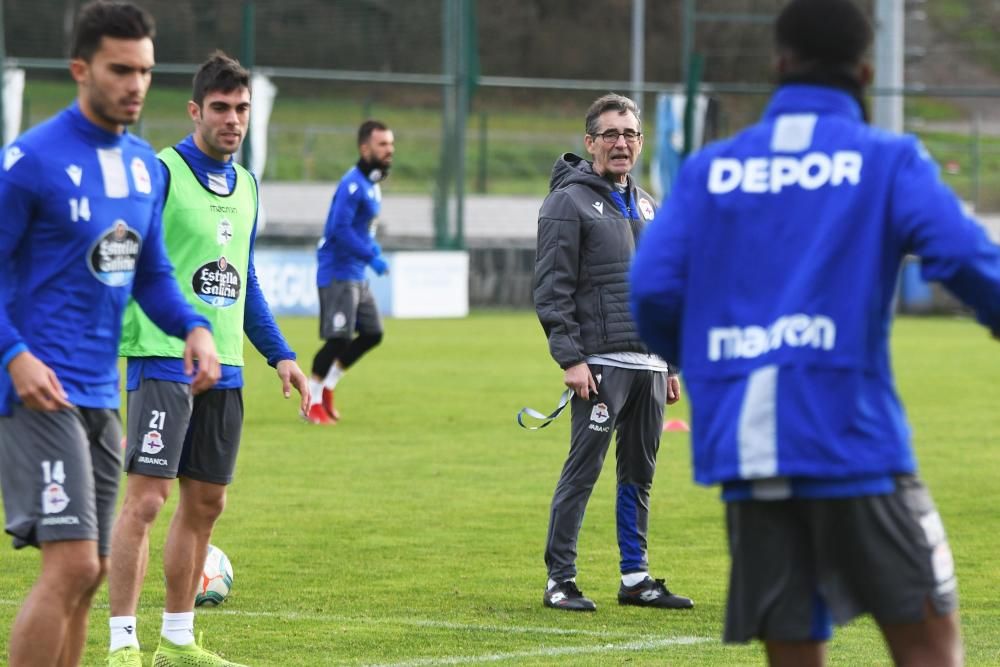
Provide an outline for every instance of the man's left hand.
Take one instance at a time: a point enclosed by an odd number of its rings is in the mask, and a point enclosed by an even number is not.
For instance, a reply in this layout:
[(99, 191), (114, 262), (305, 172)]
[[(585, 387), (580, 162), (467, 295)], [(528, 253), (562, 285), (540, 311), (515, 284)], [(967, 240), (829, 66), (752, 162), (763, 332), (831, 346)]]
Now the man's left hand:
[(667, 405), (671, 405), (679, 401), (681, 397), (681, 390), (678, 376), (673, 375), (667, 377), (667, 399), (666, 401)]
[(301, 399), (301, 403), (300, 407), (303, 413), (308, 413), (311, 399), (308, 381), (306, 377), (296, 362), (290, 359), (286, 359), (278, 362), (276, 366), (277, 373), (282, 382), (282, 386), (283, 394), (286, 399), (291, 397), (291, 388), (294, 387), (299, 392)]

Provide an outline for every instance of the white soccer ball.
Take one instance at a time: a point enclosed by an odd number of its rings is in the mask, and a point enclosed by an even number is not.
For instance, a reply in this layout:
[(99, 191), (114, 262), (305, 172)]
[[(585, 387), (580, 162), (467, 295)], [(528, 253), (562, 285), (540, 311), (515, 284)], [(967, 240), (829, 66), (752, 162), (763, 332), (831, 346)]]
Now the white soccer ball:
[(202, 573), (195, 600), (195, 606), (216, 606), (222, 603), (227, 597), (232, 587), (233, 581), (233, 570), (230, 561), (224, 552), (213, 545), (209, 545)]

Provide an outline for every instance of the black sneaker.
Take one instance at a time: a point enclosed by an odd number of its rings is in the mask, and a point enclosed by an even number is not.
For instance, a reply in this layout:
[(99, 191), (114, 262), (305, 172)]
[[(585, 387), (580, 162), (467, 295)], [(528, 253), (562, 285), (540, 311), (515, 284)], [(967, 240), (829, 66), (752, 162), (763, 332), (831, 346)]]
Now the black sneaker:
[(695, 606), (691, 599), (671, 593), (665, 586), (665, 580), (648, 577), (634, 586), (628, 587), (622, 584), (619, 590), (618, 597), (619, 604), (671, 609), (689, 609)]
[(594, 602), (582, 594), (574, 581), (564, 581), (557, 584), (546, 591), (543, 597), (544, 605), (551, 608), (574, 611), (596, 611), (596, 606)]

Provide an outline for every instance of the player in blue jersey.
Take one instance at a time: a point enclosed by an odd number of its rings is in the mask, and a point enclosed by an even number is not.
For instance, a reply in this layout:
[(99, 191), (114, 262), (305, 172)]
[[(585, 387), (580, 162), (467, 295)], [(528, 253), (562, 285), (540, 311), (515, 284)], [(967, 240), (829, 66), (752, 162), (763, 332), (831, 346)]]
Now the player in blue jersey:
[(212, 530), (225, 505), (227, 485), (232, 481), (241, 436), (244, 334), (275, 369), (287, 399), (293, 386), (301, 393), (300, 411), (308, 407), (308, 382), (274, 320), (255, 273), (253, 254), (258, 208), (257, 185), (253, 175), (233, 161), (247, 130), (251, 106), (250, 72), (219, 51), (202, 64), (194, 78), (188, 110), (195, 131), (177, 145), (160, 152), (164, 177), (169, 181), (163, 213), (165, 244), (187, 302), (212, 322), (223, 377), (213, 389), (192, 398), (178, 346), (159, 332), (133, 305), (126, 311), (121, 351), (128, 359), (128, 427), (125, 466), (128, 476), (122, 510), (114, 526), (109, 581), (110, 625), (109, 665), (142, 667), (136, 620), (139, 597), (148, 562), (149, 533), (177, 478), (180, 496), (164, 546), (165, 609), (154, 662), (158, 667), (234, 665), (196, 644), (194, 632), (194, 602)]
[(974, 310), (981, 324), (1000, 333), (1000, 253), (940, 179), (936, 167), (916, 139), (868, 126), (863, 95), (872, 73), (866, 58), (873, 32), (865, 15), (850, 0), (791, 0), (775, 21), (779, 85), (760, 123), (691, 157), (680, 172), (674, 193), (641, 240), (632, 272), (632, 311), (649, 346), (682, 368), (693, 406), (693, 472), (698, 483), (722, 485), (732, 562), (725, 640), (736, 642), (762, 639), (772, 665), (822, 665), (832, 626), (866, 613), (874, 616), (896, 664), (948, 666), (962, 663), (954, 566), (941, 519), (917, 474), (908, 426), (891, 375), (887, 343), (898, 271), (905, 254), (920, 256), (923, 278), (940, 282)]
[(128, 3), (96, 2), (81, 8), (73, 33), (70, 70), (78, 88), (76, 103), (18, 138), (4, 153), (0, 181), (0, 356), (4, 372), (0, 374), (0, 474), (7, 529), (17, 547), (39, 544), (42, 554), (41, 574), (18, 613), (8, 645), (10, 665), (76, 665), (83, 649), (91, 600), (106, 570), (121, 459), (117, 357), (122, 314), (131, 293), (154, 322), (168, 334), (184, 339), (184, 373), (191, 375), (194, 357), (200, 362), (194, 380), (197, 391), (210, 387), (219, 372), (208, 321), (183, 302), (164, 250), (161, 229), (162, 182), (155, 156), (147, 144), (124, 131), (140, 114), (153, 67), (153, 20), (142, 10)]
[(375, 238), (377, 219), (381, 209), (381, 191), (379, 183), (387, 177), (394, 155), (394, 134), (386, 125), (376, 120), (368, 120), (361, 125), (358, 132), (359, 161), (342, 178), (334, 194), (317, 256), (318, 260), (317, 281), (320, 305), (320, 335), (326, 342), (314, 358), (310, 383), (312, 404), (304, 416), (314, 424), (333, 424), (340, 418), (334, 404), (334, 389), (343, 375), (361, 356), (381, 342), (383, 334), (381, 318), (365, 277), (366, 266), (370, 266), (379, 276), (388, 272), (388, 265)]

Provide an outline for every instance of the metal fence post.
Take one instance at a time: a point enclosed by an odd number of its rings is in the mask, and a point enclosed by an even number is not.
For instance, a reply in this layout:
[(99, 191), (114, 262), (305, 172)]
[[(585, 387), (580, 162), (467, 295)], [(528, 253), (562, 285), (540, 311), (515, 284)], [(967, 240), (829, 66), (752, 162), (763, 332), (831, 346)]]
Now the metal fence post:
[(488, 118), (487, 110), (481, 110), (479, 114), (478, 153), (477, 185), (476, 191), (481, 194), (486, 194), (488, 190)]
[[(641, 113), (644, 113), (644, 59), (645, 45), (644, 41), (645, 17), (645, 0), (633, 0), (632, 9), (631, 39), (632, 43), (631, 56), (631, 69), (632, 97)], [(643, 161), (641, 152), (636, 158), (632, 173), (636, 175), (641, 175)]]
[[(251, 72), (255, 66), (255, 0), (244, 0), (243, 9), (242, 44), (241, 65)], [(242, 145), (241, 162), (248, 170), (252, 168), (252, 145), (250, 132), (247, 131)], [(261, 173), (258, 178), (262, 177)]]

